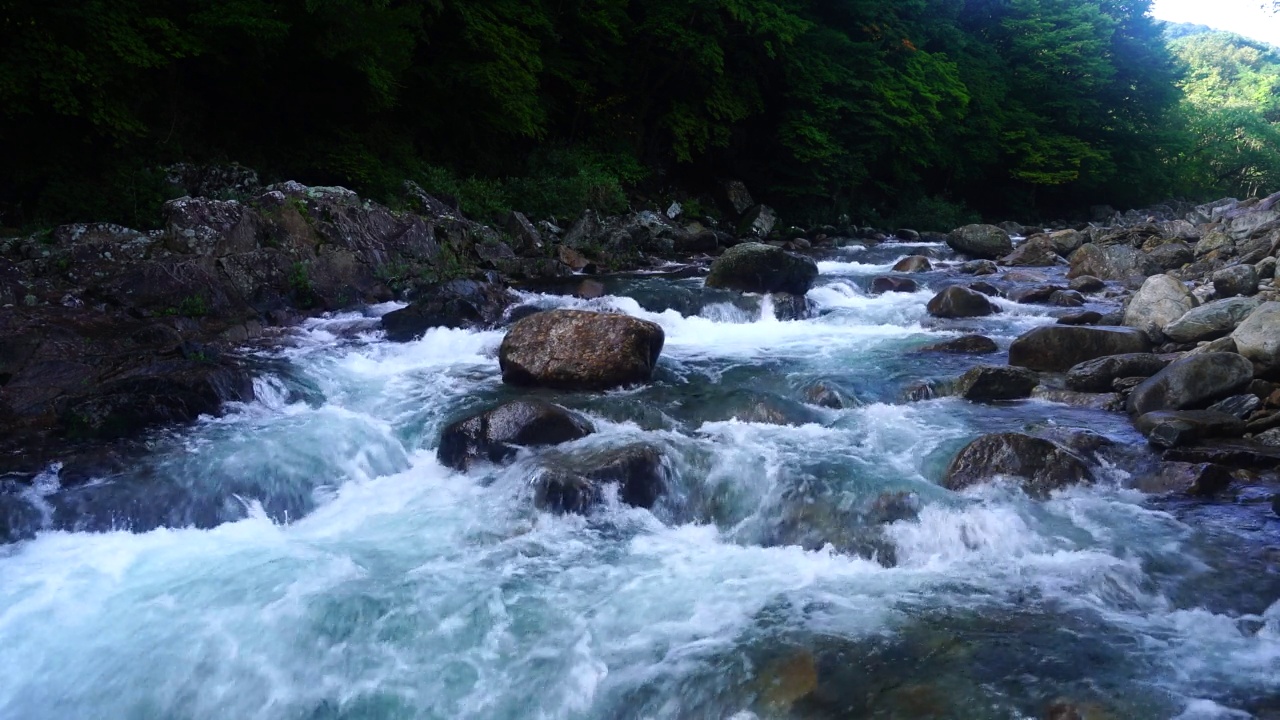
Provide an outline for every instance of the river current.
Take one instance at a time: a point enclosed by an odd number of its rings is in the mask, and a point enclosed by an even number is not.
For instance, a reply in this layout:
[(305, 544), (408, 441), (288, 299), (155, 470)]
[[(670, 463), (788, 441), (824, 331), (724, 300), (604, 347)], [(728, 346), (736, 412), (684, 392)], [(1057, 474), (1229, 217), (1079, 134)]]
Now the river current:
[[(921, 292), (871, 296), (868, 281), (912, 252), (948, 259), (944, 246), (895, 244), (840, 250), (821, 261), (813, 320), (778, 321), (768, 302), (707, 291), (699, 278), (661, 273), (607, 279), (604, 298), (525, 292), (525, 304), (623, 311), (661, 324), (667, 341), (652, 385), (602, 394), (525, 391), (502, 386), (495, 352), (503, 333), (434, 329), (416, 343), (383, 341), (376, 319), (394, 305), (314, 319), (269, 349), (256, 350), (258, 399), (191, 427), (157, 435), (137, 468), (81, 486), (61, 488), (57, 467), (4, 499), (6, 513), (45, 529), (0, 551), (0, 718), (19, 720), (551, 718), (1041, 718), (1055, 702), (1069, 703), (1086, 718), (1280, 718), (1280, 662), (1280, 579), (1263, 558), (1280, 531), (1239, 520), (1229, 508), (1191, 508), (1134, 490), (1133, 475), (1150, 460), (1126, 417), (1036, 400), (985, 406), (944, 398), (905, 403), (903, 389), (921, 379), (953, 377), (974, 364), (1006, 359), (919, 353), (920, 347), (976, 329), (1006, 347), (1020, 332), (1054, 320), (1051, 308), (1008, 303), (999, 316), (966, 322), (932, 323), (924, 305), (952, 274), (920, 274)], [(1054, 429), (1084, 428), (1133, 449), (1131, 462), (1104, 462), (1103, 482), (1034, 500), (1000, 480), (957, 495), (936, 484), (955, 451), (984, 432)], [(458, 473), (440, 466), (434, 453), (445, 424), (501, 400), (531, 395), (550, 399), (590, 416), (598, 433), (555, 450), (524, 451), (513, 465)], [(611, 501), (584, 517), (535, 511), (529, 481), (541, 463), (640, 441), (663, 450), (669, 490), (651, 512)], [(818, 380), (836, 384), (860, 403), (839, 411), (804, 404), (804, 389)], [(789, 426), (735, 420), (762, 397), (795, 419)]]

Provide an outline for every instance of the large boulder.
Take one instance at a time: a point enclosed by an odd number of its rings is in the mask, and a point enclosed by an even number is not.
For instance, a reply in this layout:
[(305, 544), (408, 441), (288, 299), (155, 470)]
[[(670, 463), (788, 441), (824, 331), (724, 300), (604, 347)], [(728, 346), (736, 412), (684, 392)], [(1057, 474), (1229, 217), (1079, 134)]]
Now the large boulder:
[(1194, 308), (1164, 328), (1164, 333), (1170, 340), (1180, 343), (1191, 343), (1219, 338), (1229, 334), (1264, 302), (1259, 298), (1243, 298), (1237, 297), (1213, 302)]
[(999, 261), (1003, 264), (1010, 266), (1035, 267), (1046, 267), (1055, 265), (1061, 260), (1056, 251), (1056, 247), (1047, 235), (1037, 235), (1027, 240)]
[(1039, 383), (1039, 378), (1036, 373), (1023, 368), (1007, 366), (980, 366), (969, 369), (956, 383), (956, 395), (964, 399), (976, 402), (1006, 401), (1027, 398)]
[(593, 433), (594, 429), (586, 419), (557, 405), (539, 401), (515, 401), (488, 410), (450, 424), (443, 430), (437, 456), (442, 465), (458, 470), (465, 470), (480, 462), (500, 463), (510, 460), (521, 447), (551, 446), (580, 439)]
[(514, 303), (515, 298), (506, 287), (494, 282), (465, 279), (459, 279), (429, 286), (419, 291), (418, 296), (408, 307), (383, 315), (382, 324), (389, 340), (400, 342), (418, 339), (429, 329), (436, 327), (459, 328), (493, 328), (500, 323), (506, 310)]
[(1124, 325), (1142, 330), (1155, 342), (1163, 338), (1163, 330), (1169, 324), (1180, 318), (1197, 305), (1197, 300), (1181, 281), (1167, 275), (1154, 275), (1146, 280), (1139, 291), (1134, 295), (1125, 313)]
[(1008, 233), (998, 227), (990, 225), (968, 225), (952, 231), (947, 237), (947, 244), (956, 251), (976, 258), (994, 260), (1010, 254), (1014, 249)]
[(1270, 372), (1280, 369), (1280, 302), (1267, 302), (1256, 309), (1239, 325), (1231, 335), (1240, 354), (1257, 364), (1265, 372)]
[(666, 489), (668, 472), (661, 451), (649, 445), (639, 444), (595, 453), (585, 457), (557, 459), (535, 479), (535, 505), (541, 509), (553, 512), (585, 512), (602, 501), (604, 487), (610, 484), (618, 485), (618, 497), (624, 504), (651, 509)]
[(809, 258), (789, 253), (779, 248), (760, 243), (743, 243), (728, 250), (713, 263), (705, 286), (755, 293), (785, 292), (800, 295), (806, 294), (819, 274), (817, 265)]
[(1256, 268), (1251, 265), (1242, 264), (1225, 268), (1214, 273), (1212, 279), (1215, 292), (1219, 297), (1226, 298), (1241, 296), (1251, 296), (1257, 292), (1259, 284), (1259, 278)]
[(1248, 386), (1253, 378), (1253, 365), (1246, 357), (1233, 353), (1205, 353), (1186, 357), (1171, 364), (1136, 387), (1128, 400), (1128, 410), (1133, 414), (1140, 415), (1163, 410), (1183, 410), (1203, 408), (1217, 400), (1230, 396)]
[(1146, 277), (1162, 271), (1144, 252), (1127, 245), (1102, 246), (1095, 244), (1085, 244), (1069, 257), (1070, 263), (1069, 278), (1084, 276), (1091, 276), (1105, 280), (1125, 280), (1131, 277)]
[(982, 436), (966, 446), (951, 463), (944, 475), (942, 485), (951, 490), (959, 490), (988, 481), (997, 476), (1011, 476), (1021, 478), (1021, 486), (1030, 495), (1043, 497), (1052, 491), (1069, 485), (1093, 481), (1093, 473), (1084, 460), (1068, 449), (1051, 441), (1017, 433), (1002, 433)]
[(664, 333), (660, 325), (625, 315), (568, 310), (550, 310), (524, 318), (510, 328), (499, 349), (499, 359), (504, 382), (509, 384), (548, 387), (573, 390), (600, 390), (649, 381), (665, 341)]
[(1129, 328), (1052, 325), (1035, 328), (1016, 339), (1010, 348), (1010, 364), (1039, 371), (1063, 372), (1081, 363), (1105, 356), (1148, 352), (1151, 344), (1146, 335), (1140, 331)]
[(1049, 240), (1057, 254), (1063, 257), (1068, 257), (1083, 245), (1085, 241), (1083, 234), (1073, 228), (1054, 232), (1048, 235)]
[(1185, 242), (1175, 241), (1163, 244), (1153, 249), (1147, 253), (1148, 259), (1157, 267), (1164, 271), (1176, 269), (1193, 262), (1194, 258), (1193, 248)]
[(950, 286), (931, 299), (927, 306), (928, 314), (941, 318), (962, 318), (986, 316), (999, 312), (999, 308), (989, 301), (985, 295), (970, 289), (958, 286)]
[(1111, 391), (1115, 380), (1121, 378), (1147, 378), (1163, 370), (1171, 362), (1158, 355), (1145, 353), (1133, 353), (1103, 357), (1081, 363), (1069, 369), (1066, 379), (1066, 384), (1070, 391), (1104, 393)]

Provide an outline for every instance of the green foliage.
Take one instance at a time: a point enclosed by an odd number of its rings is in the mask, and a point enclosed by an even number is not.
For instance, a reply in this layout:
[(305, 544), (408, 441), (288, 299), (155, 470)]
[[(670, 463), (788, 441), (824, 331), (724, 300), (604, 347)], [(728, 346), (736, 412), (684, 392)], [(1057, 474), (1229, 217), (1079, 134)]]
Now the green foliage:
[(179, 316), (191, 318), (199, 318), (204, 317), (210, 314), (211, 308), (205, 297), (198, 295), (191, 295), (184, 298), (177, 307), (167, 309), (164, 314), (172, 316)]
[(291, 267), (287, 280), (290, 292), (295, 303), (302, 308), (313, 307), (318, 301), (306, 263), (295, 262)]

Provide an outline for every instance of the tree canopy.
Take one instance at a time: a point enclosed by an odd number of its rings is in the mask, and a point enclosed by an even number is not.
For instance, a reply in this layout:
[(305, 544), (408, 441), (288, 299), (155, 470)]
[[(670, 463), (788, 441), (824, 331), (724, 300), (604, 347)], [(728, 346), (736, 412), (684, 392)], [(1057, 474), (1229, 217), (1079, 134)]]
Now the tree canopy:
[(986, 213), (1054, 213), (1094, 203), (1138, 204), (1175, 190), (1190, 193), (1273, 182), (1263, 148), (1275, 126), (1274, 66), (1261, 49), (1234, 48), (1198, 35), (1178, 41), (1176, 59), (1143, 0), (42, 0), (0, 0), (0, 141), (10, 162), (0, 181), (0, 226), (71, 219), (111, 219), (143, 225), (158, 196), (153, 169), (174, 161), (239, 161), (270, 177), (345, 184), (377, 197), (392, 192), (405, 178), (456, 196), (481, 215), (513, 204), (545, 214), (573, 212), (575, 203), (613, 209), (627, 202), (627, 194), (700, 193), (727, 178), (742, 178), (763, 198), (804, 219), (932, 214), (940, 224), (971, 209)]

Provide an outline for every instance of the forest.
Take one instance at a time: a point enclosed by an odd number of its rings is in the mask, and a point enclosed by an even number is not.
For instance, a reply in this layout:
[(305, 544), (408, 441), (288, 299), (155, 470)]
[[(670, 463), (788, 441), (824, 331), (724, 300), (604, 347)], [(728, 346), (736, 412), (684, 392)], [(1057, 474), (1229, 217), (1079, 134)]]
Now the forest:
[(713, 188), (734, 177), (799, 223), (847, 215), (870, 223), (900, 222), (945, 228), (979, 216), (1077, 216), (1096, 203), (1128, 208), (1170, 197), (1244, 196), (1280, 186), (1280, 50), (1205, 28), (1171, 28), (1149, 18), (1149, 0), (0, 0), (0, 140), (7, 168), (0, 176), (0, 227), (27, 228), (71, 220), (107, 220), (146, 228), (166, 198), (161, 167), (178, 161), (244, 163), (268, 179), (346, 185), (373, 198), (391, 198), (406, 178), (458, 201), (465, 212), (483, 219), (514, 206), (544, 218), (679, 200), (713, 212)]

